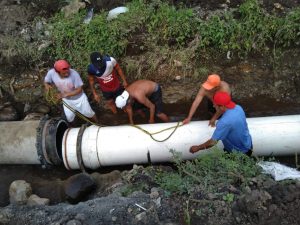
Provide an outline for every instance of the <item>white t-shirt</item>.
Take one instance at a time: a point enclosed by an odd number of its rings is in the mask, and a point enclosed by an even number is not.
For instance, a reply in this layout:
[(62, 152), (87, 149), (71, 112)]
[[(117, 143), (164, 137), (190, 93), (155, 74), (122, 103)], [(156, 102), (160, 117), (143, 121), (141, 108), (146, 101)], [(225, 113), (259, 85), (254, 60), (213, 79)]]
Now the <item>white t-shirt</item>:
[[(70, 69), (69, 73), (70, 73), (68, 77), (64, 78), (61, 78), (54, 68), (48, 71), (46, 76), (45, 77), (44, 81), (47, 83), (51, 84), (55, 84), (55, 85), (60, 92), (61, 93), (63, 94), (66, 93), (73, 91), (77, 88), (83, 86), (83, 82), (78, 72), (72, 69)], [(78, 95), (67, 97), (67, 99), (78, 99), (82, 94), (83, 93), (79, 93)]]

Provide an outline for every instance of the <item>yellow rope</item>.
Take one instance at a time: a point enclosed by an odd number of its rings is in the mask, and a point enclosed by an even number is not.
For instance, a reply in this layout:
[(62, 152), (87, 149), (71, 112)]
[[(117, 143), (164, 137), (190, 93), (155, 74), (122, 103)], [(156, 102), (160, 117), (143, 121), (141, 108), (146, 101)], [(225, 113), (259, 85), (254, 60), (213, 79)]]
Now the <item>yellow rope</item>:
[[(178, 125), (167, 128), (161, 130), (156, 132), (151, 133), (137, 125), (131, 125), (131, 126), (140, 130), (151, 137), (154, 141), (161, 142), (163, 142), (167, 140), (174, 134), (178, 127), (182, 126), (184, 124), (180, 124), (180, 122), (177, 122), (177, 124)], [(65, 106), (76, 115), (83, 120), (93, 125), (100, 126), (104, 127), (103, 126), (92, 121), (82, 114), (73, 108), (64, 101), (62, 100), (63, 105)], [(58, 93), (55, 90), (51, 89), (49, 89), (48, 93), (47, 91), (45, 97), (48, 103), (56, 105), (61, 101), (54, 96)], [(169, 136), (162, 140), (158, 140), (153, 137), (155, 135), (166, 131), (172, 129), (174, 129), (170, 134)]]
[[(136, 128), (149, 135), (154, 141), (159, 142), (163, 142), (167, 140), (174, 134), (178, 127), (183, 126), (183, 124), (179, 124), (182, 122), (177, 122), (177, 124), (178, 125), (167, 128), (161, 130), (156, 132), (151, 133), (148, 131), (144, 129), (137, 125), (130, 125)], [(173, 129), (174, 127), (174, 129), (169, 136), (162, 140), (158, 140), (153, 137), (153, 135), (160, 133), (161, 133), (168, 130)]]
[(54, 88), (50, 88), (45, 94), (45, 98), (48, 103), (52, 105), (57, 105), (60, 101), (60, 100), (56, 98), (57, 93), (58, 93), (56, 89)]
[(89, 123), (93, 125), (101, 126), (101, 125), (96, 123), (92, 121), (82, 114), (70, 106), (64, 101), (62, 100), (64, 106), (65, 106), (76, 115), (80, 118)]

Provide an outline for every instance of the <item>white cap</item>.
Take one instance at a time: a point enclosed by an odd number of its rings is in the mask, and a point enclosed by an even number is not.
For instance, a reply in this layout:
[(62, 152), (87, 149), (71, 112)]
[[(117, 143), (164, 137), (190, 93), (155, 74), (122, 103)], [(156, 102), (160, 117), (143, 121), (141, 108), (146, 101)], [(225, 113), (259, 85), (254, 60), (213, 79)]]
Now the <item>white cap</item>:
[(117, 97), (115, 101), (116, 106), (121, 109), (126, 106), (128, 98), (129, 98), (129, 94), (125, 89), (122, 94)]

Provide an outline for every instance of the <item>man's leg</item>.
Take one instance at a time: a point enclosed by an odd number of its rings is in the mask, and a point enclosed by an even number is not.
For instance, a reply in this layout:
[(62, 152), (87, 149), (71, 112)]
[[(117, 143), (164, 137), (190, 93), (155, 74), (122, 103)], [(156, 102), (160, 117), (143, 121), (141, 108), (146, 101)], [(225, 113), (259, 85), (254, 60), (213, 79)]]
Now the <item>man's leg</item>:
[(113, 99), (109, 99), (111, 100), (107, 100), (107, 105), (109, 109), (114, 113), (112, 114), (116, 114), (117, 113), (117, 109), (115, 103)]
[(64, 105), (63, 104), (64, 113), (66, 118), (68, 122), (69, 127), (74, 127), (75, 125), (74, 121), (75, 117), (75, 115), (69, 108)]
[(163, 112), (163, 108), (162, 93), (161, 88), (159, 85), (158, 88), (154, 93), (153, 92), (149, 99), (155, 106), (155, 110), (156, 116), (164, 122), (169, 122), (170, 120), (168, 116), (164, 113)]
[(169, 122), (170, 120), (168, 116), (164, 113), (159, 113), (155, 115), (164, 122)]
[(83, 93), (82, 97), (81, 97), (75, 101), (77, 101), (77, 108), (76, 110), (92, 121), (96, 123), (98, 123), (98, 120), (96, 114), (92, 109), (88, 101), (88, 99), (85, 93)]

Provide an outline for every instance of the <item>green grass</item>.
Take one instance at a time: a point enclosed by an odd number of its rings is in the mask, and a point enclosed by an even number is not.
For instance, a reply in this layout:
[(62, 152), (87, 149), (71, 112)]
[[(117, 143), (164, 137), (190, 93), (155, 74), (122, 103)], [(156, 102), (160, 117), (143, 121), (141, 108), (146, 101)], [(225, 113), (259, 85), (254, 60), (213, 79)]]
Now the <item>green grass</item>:
[[(181, 161), (179, 155), (174, 154), (174, 161), (178, 170), (171, 173), (162, 171), (157, 173), (155, 180), (163, 189), (170, 193), (187, 194), (195, 192), (195, 191), (205, 193), (214, 192), (218, 192), (219, 188), (225, 187), (231, 185), (242, 187), (248, 184), (251, 178), (259, 174), (260, 169), (256, 164), (255, 160), (241, 153), (235, 152), (231, 154), (227, 154), (216, 149), (207, 154), (199, 157), (192, 161)], [(231, 202), (233, 197), (225, 193), (224, 197), (226, 201)]]

